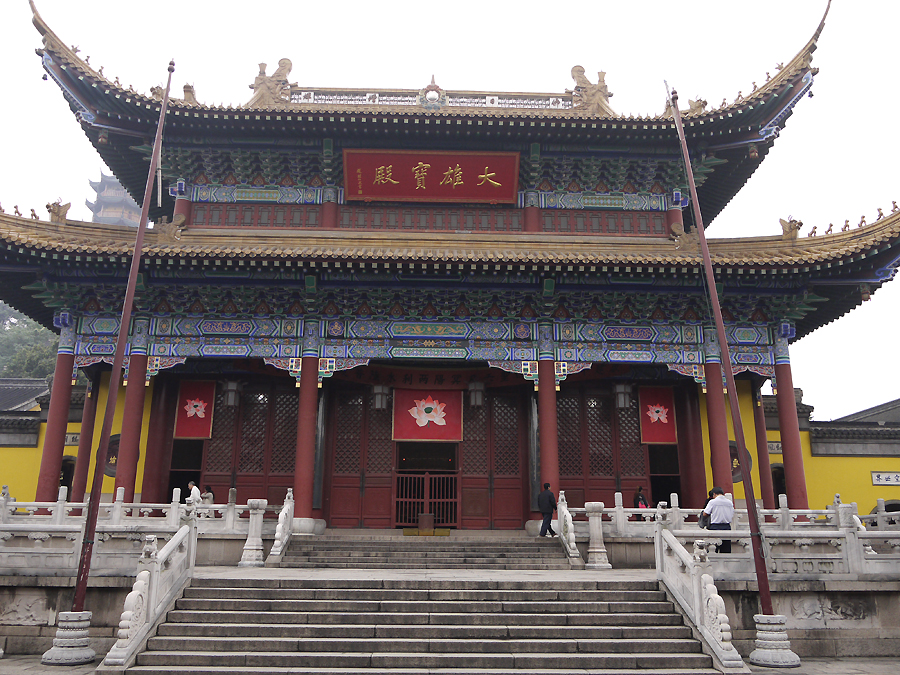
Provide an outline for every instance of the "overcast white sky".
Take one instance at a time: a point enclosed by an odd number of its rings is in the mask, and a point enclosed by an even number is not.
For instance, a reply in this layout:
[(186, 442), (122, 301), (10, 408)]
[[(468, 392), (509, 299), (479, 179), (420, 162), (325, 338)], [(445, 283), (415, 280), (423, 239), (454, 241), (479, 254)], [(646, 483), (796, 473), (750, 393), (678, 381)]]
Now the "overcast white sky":
[[(581, 64), (589, 76), (604, 69), (615, 111), (625, 114), (656, 115), (664, 109), (664, 79), (685, 99), (701, 95), (713, 106), (763, 82), (779, 62), (787, 63), (810, 39), (824, 11), (827, 0), (682, 1), (492, 2), (460, 0), (453, 3), (343, 1), (339, 3), (256, 1), (250, 5), (233, 5), (216, 0), (125, 2), (121, 0), (35, 0), (44, 19), (65, 43), (77, 45), (104, 74), (144, 93), (165, 81), (168, 60), (175, 58), (174, 95), (189, 81), (202, 104), (244, 104), (260, 62), (268, 63), (270, 74), (283, 56), (294, 62), (290, 80), (301, 85), (364, 88), (422, 88), (434, 78), (445, 89), (560, 93), (572, 87), (571, 66)], [(822, 233), (830, 223), (874, 221), (877, 206), (889, 213), (892, 199), (900, 201), (898, 180), (900, 88), (897, 84), (896, 26), (900, 25), (900, 2), (835, 0), (812, 63), (821, 70), (813, 87), (814, 98), (802, 100), (761, 168), (707, 231), (710, 238), (780, 234), (778, 219), (792, 215)], [(45, 203), (58, 199), (72, 203), (69, 218), (91, 220), (84, 201), (95, 197), (87, 182), (109, 172), (81, 131), (56, 85), (41, 78), (43, 71), (34, 50), (42, 44), (26, 0), (3, 0), (0, 61), (6, 65), (0, 118), (0, 204), (10, 213), (14, 204), (26, 215), (32, 207), (46, 219)], [(794, 384), (815, 409), (814, 420), (829, 420), (900, 397), (900, 359), (896, 356), (900, 333), (900, 281), (893, 281), (851, 313), (792, 346)]]

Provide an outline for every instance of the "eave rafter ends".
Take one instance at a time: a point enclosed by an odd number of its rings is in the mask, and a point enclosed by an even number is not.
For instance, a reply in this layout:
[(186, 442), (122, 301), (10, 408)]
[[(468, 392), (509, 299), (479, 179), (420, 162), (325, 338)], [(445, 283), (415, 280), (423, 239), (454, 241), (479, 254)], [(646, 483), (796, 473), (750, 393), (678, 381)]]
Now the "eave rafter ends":
[[(355, 231), (350, 244), (344, 230), (305, 231), (256, 230), (251, 233), (229, 230), (182, 230), (176, 240), (169, 231), (152, 229), (147, 232), (143, 254), (149, 258), (240, 258), (248, 260), (283, 259), (314, 260), (343, 260), (364, 262), (477, 263), (666, 266), (699, 266), (701, 261), (699, 250), (688, 245), (678, 249), (674, 241), (662, 238), (628, 238), (601, 236), (573, 237), (537, 234), (506, 235), (463, 233), (434, 233), (428, 247), (412, 246), (404, 233)], [(721, 268), (773, 268), (788, 269), (820, 264), (843, 264), (900, 244), (900, 210), (870, 225), (845, 232), (801, 239), (786, 239), (781, 236), (708, 240), (714, 264)], [(0, 240), (17, 255), (73, 255), (130, 256), (134, 248), (134, 228), (74, 221), (55, 223), (1, 213), (0, 218)]]
[[(422, 105), (366, 105), (331, 103), (311, 104), (283, 102), (259, 107), (208, 106), (198, 103), (192, 92), (183, 99), (170, 99), (170, 114), (189, 117), (206, 112), (221, 118), (221, 113), (244, 116), (248, 114), (308, 114), (330, 112), (364, 115), (403, 115), (445, 117), (464, 115), (468, 117), (526, 117), (580, 121), (659, 123), (660, 128), (667, 128), (672, 117), (664, 113), (653, 115), (630, 117), (602, 112), (588, 113), (583, 106), (562, 109), (515, 107), (437, 107)], [(769, 98), (808, 72), (817, 72), (810, 65), (830, 4), (831, 0), (813, 36), (799, 53), (764, 84), (745, 96), (740, 95), (730, 104), (711, 110), (698, 106), (682, 114), (691, 122), (701, 125), (748, 109)], [(158, 108), (159, 100), (152, 95), (144, 95), (110, 80), (103, 75), (103, 68), (96, 70), (58, 37), (42, 19), (33, 2), (29, 0), (33, 15), (33, 23), (43, 38), (43, 52), (51, 54), (57, 63), (73, 71), (69, 77), (82, 77), (117, 98), (122, 98), (143, 111)], [(474, 98), (497, 96), (569, 99), (572, 94), (558, 94), (475, 92), (444, 92)], [(351, 90), (319, 89), (315, 90), (336, 97)], [(390, 90), (394, 93), (418, 94), (420, 90)], [(773, 110), (771, 117), (784, 112)], [(366, 90), (378, 94), (380, 90)]]

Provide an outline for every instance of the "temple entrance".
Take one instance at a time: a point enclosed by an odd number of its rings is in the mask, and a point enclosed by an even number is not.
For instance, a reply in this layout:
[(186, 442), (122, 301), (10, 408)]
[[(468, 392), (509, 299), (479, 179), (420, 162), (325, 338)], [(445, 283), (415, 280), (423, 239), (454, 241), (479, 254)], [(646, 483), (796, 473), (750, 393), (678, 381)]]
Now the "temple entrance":
[(286, 377), (276, 380), (257, 380), (246, 383), (236, 405), (227, 405), (222, 388), (217, 389), (211, 439), (204, 441), (175, 441), (173, 448), (173, 473), (176, 466), (185, 469), (179, 462), (179, 449), (189, 450), (186, 444), (203, 444), (200, 478), (182, 472), (179, 487), (185, 488), (185, 480), (199, 480), (198, 485), (205, 488), (208, 484), (219, 500), (224, 502), (230, 487), (236, 487), (238, 504), (250, 499), (259, 498), (267, 499), (270, 504), (282, 504), (289, 487), (293, 486), (299, 392)]
[[(627, 407), (618, 407), (611, 391), (591, 388), (574, 388), (563, 392), (557, 397), (558, 419), (560, 488), (565, 490), (568, 506), (583, 507), (585, 502), (598, 501), (613, 505), (615, 492), (621, 491), (626, 498), (625, 506), (631, 508), (630, 496), (642, 485), (646, 494), (653, 483), (649, 480), (647, 447), (640, 443), (640, 425), (636, 400), (632, 399)], [(647, 494), (648, 499), (655, 499), (655, 495)]]
[(330, 394), (327, 471), (323, 507), (330, 527), (354, 527), (381, 528), (417, 526), (419, 513), (434, 513), (436, 526), (476, 529), (517, 529), (524, 526), (527, 503), (524, 417), (520, 393), (487, 394), (482, 405), (465, 407), (462, 442), (393, 442), (392, 437), (392, 403), (378, 408), (370, 388), (335, 387)]

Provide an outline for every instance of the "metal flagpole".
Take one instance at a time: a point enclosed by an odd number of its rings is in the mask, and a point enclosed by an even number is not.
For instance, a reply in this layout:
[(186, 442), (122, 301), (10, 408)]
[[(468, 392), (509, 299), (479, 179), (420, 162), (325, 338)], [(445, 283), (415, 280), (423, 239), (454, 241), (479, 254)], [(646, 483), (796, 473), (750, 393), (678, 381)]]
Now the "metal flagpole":
[[(690, 190), (695, 222), (701, 248), (708, 290), (715, 320), (722, 364), (726, 379), (726, 389), (738, 450), (738, 455), (747, 506), (753, 556), (760, 598), (762, 613), (766, 615), (774, 615), (773, 610), (769, 582), (762, 544), (758, 513), (750, 471), (750, 457), (746, 447), (738, 402), (738, 397), (730, 354), (724, 328), (724, 323), (719, 302), (714, 273), (705, 234), (693, 172), (679, 109), (677, 93), (674, 89), (669, 97), (679, 138)], [(719, 382), (707, 382), (707, 387), (720, 386)]]
[[(117, 399), (134, 296), (140, 264), (142, 246), (148, 218), (154, 180), (159, 159), (172, 74), (174, 70), (174, 61), (170, 61), (168, 68), (168, 79), (160, 110), (160, 115), (153, 148), (150, 166), (126, 289), (110, 380), (103, 425), (97, 451), (87, 519), (81, 553), (72, 608), (72, 612), (82, 612), (84, 606), (102, 488), (102, 482)], [(143, 381), (132, 386), (143, 386)]]

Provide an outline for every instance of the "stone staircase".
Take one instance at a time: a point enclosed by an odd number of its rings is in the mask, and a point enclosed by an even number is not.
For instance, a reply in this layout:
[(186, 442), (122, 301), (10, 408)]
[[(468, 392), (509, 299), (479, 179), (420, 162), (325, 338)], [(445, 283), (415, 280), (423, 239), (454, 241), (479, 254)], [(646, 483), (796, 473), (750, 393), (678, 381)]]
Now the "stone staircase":
[(655, 581), (632, 581), (524, 581), (473, 579), (418, 579), (411, 577), (398, 579), (196, 578), (127, 673), (212, 675), (223, 673), (268, 674), (382, 673), (391, 674), (455, 673), (568, 675), (576, 673), (602, 675), (716, 675), (715, 669)]
[(469, 536), (405, 537), (401, 535), (371, 535), (367, 538), (340, 534), (328, 534), (318, 537), (293, 537), (281, 561), (280, 567), (303, 568), (408, 569), (489, 569), (526, 570), (568, 570), (570, 566), (558, 539), (530, 537), (522, 533), (511, 536)]

